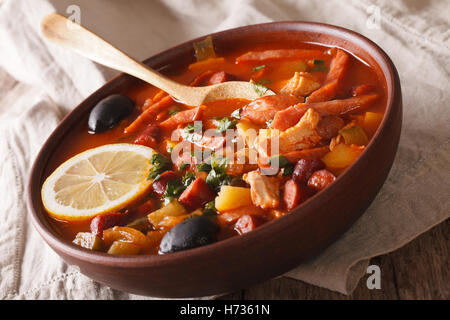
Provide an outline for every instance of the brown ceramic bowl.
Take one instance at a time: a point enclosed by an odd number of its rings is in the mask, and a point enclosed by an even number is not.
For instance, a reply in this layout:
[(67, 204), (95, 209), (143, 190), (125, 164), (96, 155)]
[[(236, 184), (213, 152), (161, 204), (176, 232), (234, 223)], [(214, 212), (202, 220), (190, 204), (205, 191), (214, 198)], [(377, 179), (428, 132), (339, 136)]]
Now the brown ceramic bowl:
[[(239, 46), (243, 42), (279, 40), (300, 40), (341, 47), (373, 65), (379, 65), (378, 75), (386, 84), (387, 106), (383, 121), (372, 140), (357, 161), (330, 186), (310, 199), (287, 215), (269, 223), (249, 233), (206, 246), (162, 256), (155, 255), (139, 256), (116, 256), (90, 251), (62, 240), (50, 226), (42, 204), (40, 193), (48, 160), (75, 123), (85, 116), (98, 101), (108, 95), (121, 92), (134, 85), (138, 80), (123, 74), (110, 81), (75, 108), (58, 126), (41, 149), (32, 169), (28, 189), (28, 202), (34, 225), (44, 239), (67, 263), (79, 266), (82, 273), (99, 282), (114, 288), (132, 293), (160, 297), (194, 297), (231, 292), (283, 274), (323, 250), (345, 232), (364, 212), (373, 200), (387, 177), (395, 156), (401, 131), (402, 113), (401, 88), (397, 72), (391, 60), (377, 45), (359, 34), (342, 28), (323, 24), (304, 22), (277, 22), (243, 27), (212, 34), (217, 49)], [(149, 66), (158, 69), (175, 64), (192, 62), (194, 58), (192, 44), (195, 39), (163, 52), (145, 61)]]

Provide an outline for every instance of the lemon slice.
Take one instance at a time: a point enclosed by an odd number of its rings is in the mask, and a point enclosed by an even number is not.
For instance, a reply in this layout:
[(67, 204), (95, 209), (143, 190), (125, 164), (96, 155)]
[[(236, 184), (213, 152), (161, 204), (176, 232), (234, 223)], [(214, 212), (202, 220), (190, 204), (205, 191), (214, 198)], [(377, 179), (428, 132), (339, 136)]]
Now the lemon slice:
[(56, 218), (64, 220), (84, 220), (105, 212), (121, 209), (147, 191), (151, 184), (147, 177), (152, 166), (150, 160), (155, 151), (151, 148), (140, 145), (128, 144), (110, 144), (85, 151), (71, 158), (58, 167), (46, 180), (42, 187), (41, 193), (44, 206), (50, 215)]

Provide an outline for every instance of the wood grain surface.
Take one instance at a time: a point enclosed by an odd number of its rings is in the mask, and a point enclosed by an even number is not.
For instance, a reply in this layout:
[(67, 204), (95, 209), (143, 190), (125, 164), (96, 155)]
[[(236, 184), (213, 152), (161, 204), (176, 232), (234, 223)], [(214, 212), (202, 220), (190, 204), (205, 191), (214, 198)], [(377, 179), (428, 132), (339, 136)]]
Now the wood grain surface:
[(366, 285), (368, 275), (362, 278), (354, 292), (348, 296), (292, 279), (286, 278), (275, 279), (241, 291), (221, 297), (220, 299), (243, 299), (247, 300), (262, 299), (330, 299), (342, 300), (377, 299), (450, 299), (450, 220), (447, 220), (417, 238), (405, 246), (391, 253), (371, 259), (371, 263), (379, 266), (381, 270), (381, 289), (369, 290)]

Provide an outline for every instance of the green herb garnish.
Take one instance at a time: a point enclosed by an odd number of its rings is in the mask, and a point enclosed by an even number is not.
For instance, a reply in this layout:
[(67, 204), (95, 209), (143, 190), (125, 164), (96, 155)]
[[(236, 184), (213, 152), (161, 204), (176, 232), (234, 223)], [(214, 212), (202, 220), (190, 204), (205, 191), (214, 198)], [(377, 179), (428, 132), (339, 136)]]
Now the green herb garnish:
[(217, 158), (212, 157), (211, 162), (211, 170), (210, 170), (206, 179), (206, 182), (211, 189), (214, 190), (218, 191), (219, 190), (221, 185), (228, 184), (230, 179), (230, 178), (226, 172), (226, 158), (221, 157)]
[(204, 208), (203, 215), (204, 216), (208, 217), (212, 217), (212, 218), (217, 216), (217, 211), (215, 207), (215, 202), (214, 200), (207, 203), (206, 204)]
[(209, 173), (210, 172), (212, 168), (210, 164), (203, 162), (196, 165), (198, 171), (201, 172), (205, 172)]
[(276, 165), (277, 160), (278, 162), (278, 168), (282, 169), (282, 175), (284, 176), (288, 176), (292, 174), (294, 169), (294, 165), (289, 162), (287, 158), (283, 155), (275, 155), (270, 158), (270, 166)]
[(168, 158), (158, 153), (154, 153), (156, 154), (153, 154), (149, 162), (153, 165), (149, 172), (148, 178), (146, 179), (155, 179), (164, 172), (171, 169), (171, 162)]
[(185, 189), (185, 187), (178, 179), (174, 179), (167, 182), (167, 185), (164, 193), (162, 197), (163, 200), (166, 205), (176, 198), (178, 198)]
[(181, 134), (184, 140), (192, 142), (195, 141), (199, 141), (202, 137), (202, 124), (199, 120), (194, 123), (188, 124), (183, 130)]
[(241, 108), (239, 108), (235, 110), (231, 113), (231, 117), (235, 118), (236, 119), (241, 119), (240, 112), (241, 112)]
[(324, 65), (316, 65), (309, 71), (314, 72), (328, 72), (328, 68)]
[(179, 171), (183, 171), (185, 168), (189, 166), (189, 163), (184, 162), (180, 165), (179, 170)]
[(256, 72), (264, 68), (266, 68), (266, 65), (259, 65), (261, 66), (254, 67), (252, 70), (252, 72)]
[(230, 120), (230, 118), (226, 117), (220, 119), (216, 119), (217, 124), (216, 125), (216, 131), (220, 132), (218, 133), (222, 133), (224, 132), (228, 129), (232, 129), (235, 128), (238, 121), (236, 120)]
[(188, 187), (192, 182), (196, 180), (196, 177), (194, 173), (188, 170), (182, 178), (182, 182), (185, 187)]
[(323, 60), (318, 60), (314, 59), (313, 61), (314, 65), (322, 65), (326, 62)]
[(179, 111), (178, 109), (171, 109), (173, 110), (169, 110), (168, 115), (171, 116), (176, 114), (180, 112)]
[(255, 91), (260, 97), (264, 96), (264, 94), (270, 89), (265, 86), (259, 83), (252, 83), (252, 86)]

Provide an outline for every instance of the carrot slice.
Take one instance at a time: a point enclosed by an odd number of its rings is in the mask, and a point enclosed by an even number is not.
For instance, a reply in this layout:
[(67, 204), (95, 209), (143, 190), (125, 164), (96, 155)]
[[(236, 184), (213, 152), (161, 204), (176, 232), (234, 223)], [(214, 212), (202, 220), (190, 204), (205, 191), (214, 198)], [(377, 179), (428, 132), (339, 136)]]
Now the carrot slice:
[(325, 52), (321, 50), (301, 49), (281, 49), (277, 50), (255, 51), (248, 52), (236, 58), (237, 63), (263, 62), (270, 61), (286, 60), (305, 59), (310, 59), (324, 56)]
[(222, 57), (218, 57), (220, 58), (212, 58), (205, 60), (193, 63), (188, 66), (189, 71), (201, 71), (207, 69), (217, 69), (222, 67), (226, 60)]
[(134, 120), (129, 126), (125, 128), (124, 132), (127, 134), (136, 132), (143, 128), (149, 122), (155, 119), (158, 113), (162, 112), (166, 108), (170, 106), (174, 102), (171, 96), (166, 96), (158, 102), (154, 104), (149, 107)]
[(333, 99), (336, 95), (338, 91), (343, 78), (349, 66), (350, 61), (350, 57), (347, 53), (342, 50), (338, 50), (335, 57), (332, 62), (330, 70), (325, 81), (325, 85), (320, 88), (312, 93), (306, 100), (308, 102), (318, 102), (327, 101)]
[[(154, 120), (158, 115), (171, 105), (174, 101), (172, 97), (165, 92), (161, 90), (156, 94), (152, 100), (154, 103), (145, 109), (124, 131), (127, 134), (136, 132), (140, 130), (150, 122)], [(214, 72), (209, 70), (202, 73), (193, 79), (189, 85), (192, 86), (197, 86), (199, 85), (213, 74)]]
[(312, 103), (301, 103), (290, 107), (277, 113), (270, 127), (271, 129), (285, 130), (298, 122), (306, 111), (310, 108), (312, 108), (323, 116), (330, 115), (340, 115), (362, 110), (366, 108), (379, 98), (379, 94), (367, 94), (346, 99)]
[(159, 101), (163, 98), (169, 94), (162, 90), (159, 90), (154, 96), (152, 99), (152, 102), (155, 103)]

